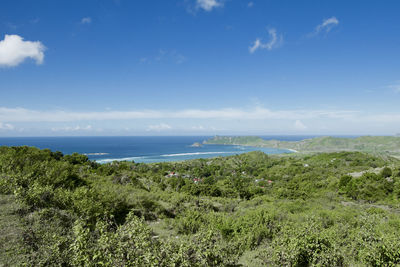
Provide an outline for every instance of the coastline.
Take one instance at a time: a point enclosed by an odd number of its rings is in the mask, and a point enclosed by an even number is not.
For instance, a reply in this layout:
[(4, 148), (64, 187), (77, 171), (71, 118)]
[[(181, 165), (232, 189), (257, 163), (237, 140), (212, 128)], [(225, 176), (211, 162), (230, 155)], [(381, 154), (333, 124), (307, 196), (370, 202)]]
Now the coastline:
[[(93, 158), (91, 159), (101, 164), (108, 163), (115, 161), (134, 161), (137, 163), (147, 163), (170, 162), (178, 162), (187, 160), (202, 159), (220, 157), (224, 157), (257, 151), (260, 151), (266, 154), (271, 155), (280, 155), (290, 153), (294, 153), (294, 151), (288, 149), (272, 148), (269, 147), (245, 146), (249, 149), (243, 150), (239, 148), (244, 146), (242, 145), (228, 145), (232, 147), (236, 147), (239, 149), (220, 151), (222, 150), (214, 151), (195, 151), (180, 153), (174, 153), (155, 155), (143, 155), (133, 156), (118, 158)], [(215, 145), (218, 146), (226, 146), (224, 145)]]
[(321, 136), (308, 139), (298, 140), (266, 140), (258, 136), (214, 136), (213, 138), (206, 140), (205, 144), (219, 144), (226, 145), (230, 144), (246, 146), (267, 147), (278, 148), (295, 153), (312, 152), (331, 152), (354, 151), (377, 154), (381, 153), (393, 156), (398, 156), (400, 153), (400, 138), (395, 136), (372, 136), (344, 137)]
[[(95, 161), (101, 164), (116, 161), (134, 161), (138, 163), (173, 162), (203, 158), (223, 157), (255, 151), (261, 151), (267, 154), (286, 154), (295, 152), (289, 149), (257, 144), (242, 144), (238, 143), (232, 144), (203, 144), (201, 140), (207, 140), (208, 136), (166, 137), (92, 137), (57, 137), (49, 138), (45, 137), (27, 138), (0, 138), (0, 145), (9, 146), (32, 146), (41, 149), (49, 149), (53, 151), (59, 151), (66, 155), (77, 153), (85, 155), (91, 160)], [(202, 145), (192, 146), (197, 143)]]

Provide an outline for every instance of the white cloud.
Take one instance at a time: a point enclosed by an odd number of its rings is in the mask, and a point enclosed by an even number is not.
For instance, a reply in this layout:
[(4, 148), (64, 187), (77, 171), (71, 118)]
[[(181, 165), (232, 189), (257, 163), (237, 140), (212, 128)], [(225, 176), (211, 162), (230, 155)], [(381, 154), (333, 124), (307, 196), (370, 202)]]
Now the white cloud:
[(182, 129), (183, 131), (196, 132), (212, 132), (225, 130), (221, 128), (217, 128), (212, 126), (194, 125), (196, 126), (188, 127), (186, 129), (186, 127)]
[(0, 130), (13, 130), (15, 127), (13, 125), (6, 123), (4, 123), (0, 122)]
[(191, 129), (194, 130), (199, 130), (200, 131), (205, 130), (205, 127), (201, 126), (203, 125), (200, 125), (196, 126), (192, 126)]
[(176, 64), (180, 64), (184, 63), (187, 59), (186, 57), (181, 54), (176, 54), (174, 55), (175, 59), (174, 60)]
[(200, 8), (206, 11), (212, 11), (212, 9), (223, 6), (223, 3), (221, 1), (215, 0), (197, 0), (196, 3), (196, 7), (197, 9)]
[(294, 124), (294, 128), (297, 130), (306, 130), (307, 128), (308, 127), (301, 122), (303, 121), (297, 120), (296, 120)]
[(256, 50), (260, 48), (262, 44), (261, 43), (260, 39), (256, 39), (254, 43), (250, 48), (249, 46), (249, 51), (250, 53), (254, 53)]
[(311, 35), (316, 35), (323, 31), (325, 32), (329, 32), (333, 27), (338, 25), (339, 23), (338, 19), (335, 17), (330, 17), (332, 18), (324, 19), (322, 23), (318, 25), (317, 26), (315, 29), (313, 34)]
[(230, 108), (203, 110), (199, 109), (169, 110), (146, 110), (116, 111), (112, 110), (96, 112), (81, 112), (57, 110), (40, 111), (21, 108), (10, 108), (0, 107), (0, 121), (19, 122), (57, 122), (80, 121), (87, 121), (91, 120), (95, 121), (116, 120), (151, 119), (219, 119), (228, 120), (239, 119), (252, 120), (275, 119), (289, 119), (293, 120), (300, 119), (325, 118), (336, 118), (343, 119), (352, 118), (359, 112), (346, 110), (277, 110), (275, 111), (261, 107), (251, 108), (253, 109)]
[(90, 24), (92, 21), (91, 17), (85, 17), (81, 19), (81, 24)]
[(163, 123), (156, 125), (149, 125), (147, 129), (147, 131), (158, 131), (158, 132), (172, 129), (172, 127), (170, 125)]
[(252, 53), (259, 49), (264, 49), (271, 50), (280, 46), (283, 40), (282, 34), (278, 36), (276, 29), (271, 28), (273, 29), (269, 29), (268, 32), (270, 36), (270, 41), (267, 43), (263, 43), (262, 44), (261, 39), (257, 38), (253, 44), (253, 45), (249, 47), (249, 52)]
[[(35, 129), (45, 129), (49, 123), (66, 123), (66, 127), (59, 127), (55, 124), (47, 129), (51, 129), (55, 134), (60, 133), (82, 134), (100, 132), (90, 126), (99, 121), (111, 127), (103, 133), (114, 134), (127, 125), (142, 125), (134, 130), (150, 132), (165, 132), (179, 134), (192, 131), (213, 133), (217, 131), (236, 132), (241, 131), (251, 133), (265, 133), (265, 131), (286, 132), (300, 131), (318, 133), (374, 133), (383, 133), (398, 132), (398, 125), (400, 125), (400, 112), (376, 112), (348, 110), (298, 109), (273, 110), (257, 106), (253, 108), (190, 109), (172, 110), (130, 110), (120, 111), (110, 110), (87, 112), (56, 110), (39, 111), (20, 108), (10, 108), (0, 107), (0, 121), (8, 123), (0, 123), (0, 134), (6, 130), (18, 130), (11, 124), (24, 123), (24, 129), (31, 129), (32, 134)], [(149, 120), (159, 120), (163, 122), (150, 123)], [(179, 123), (176, 127), (172, 127), (170, 123)], [(213, 128), (213, 126), (218, 125), (218, 129)]]
[(249, 2), (247, 6), (249, 7), (249, 8), (254, 6), (254, 2)]
[(33, 41), (24, 41), (23, 38), (17, 35), (5, 35), (5, 39), (0, 41), (0, 66), (11, 67), (16, 66), (22, 63), (25, 59), (30, 58), (35, 60), (37, 64), (42, 64), (44, 57), (45, 46), (39, 41), (31, 42)]
[(92, 130), (92, 126), (91, 125), (83, 126), (78, 126), (80, 125), (72, 127), (68, 126), (59, 128), (52, 128), (51, 130), (55, 132), (60, 131), (72, 132), (77, 131), (87, 131)]
[(393, 90), (393, 92), (398, 93), (400, 93), (400, 82), (397, 82), (397, 83), (390, 85), (387, 87)]

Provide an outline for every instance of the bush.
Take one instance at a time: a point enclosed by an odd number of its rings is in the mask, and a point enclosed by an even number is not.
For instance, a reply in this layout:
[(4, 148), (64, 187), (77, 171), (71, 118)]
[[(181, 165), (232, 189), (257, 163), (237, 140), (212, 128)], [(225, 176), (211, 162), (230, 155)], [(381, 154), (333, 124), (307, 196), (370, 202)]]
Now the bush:
[(304, 225), (289, 225), (282, 229), (282, 233), (273, 243), (273, 253), (272, 258), (274, 263), (278, 266), (344, 266), (344, 257), (337, 248), (336, 233), (331, 231), (322, 229), (320, 225), (312, 220), (308, 220)]
[(391, 177), (392, 175), (392, 169), (388, 167), (384, 167), (380, 173), (380, 175), (384, 178)]

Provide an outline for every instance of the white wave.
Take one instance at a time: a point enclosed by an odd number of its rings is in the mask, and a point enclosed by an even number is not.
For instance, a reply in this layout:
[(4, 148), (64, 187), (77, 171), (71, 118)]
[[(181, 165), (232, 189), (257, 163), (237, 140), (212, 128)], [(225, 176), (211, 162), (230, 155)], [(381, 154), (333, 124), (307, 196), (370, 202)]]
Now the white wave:
[(200, 155), (217, 154), (234, 154), (238, 152), (193, 152), (191, 153), (183, 153), (173, 154), (169, 154), (159, 155), (162, 157), (170, 157), (185, 156), (196, 155)]
[(109, 163), (115, 161), (134, 161), (140, 159), (153, 159), (151, 158), (157, 159), (157, 157), (182, 157), (186, 156), (207, 155), (228, 154), (237, 154), (241, 152), (237, 151), (228, 151), (224, 152), (222, 151), (219, 151), (215, 152), (197, 152), (185, 153), (169, 154), (165, 154), (157, 156), (138, 156), (134, 157), (118, 158), (100, 159), (94, 160), (97, 162), (102, 164), (107, 163)]
[(92, 155), (107, 155), (110, 153), (101, 152), (97, 152), (95, 153), (83, 153), (83, 155), (89, 155), (87, 156)]
[(137, 159), (142, 159), (146, 157), (127, 157), (125, 158), (115, 158), (105, 159), (101, 159), (95, 160), (96, 162), (101, 163), (109, 163), (115, 161), (130, 161), (134, 160), (133, 161)]

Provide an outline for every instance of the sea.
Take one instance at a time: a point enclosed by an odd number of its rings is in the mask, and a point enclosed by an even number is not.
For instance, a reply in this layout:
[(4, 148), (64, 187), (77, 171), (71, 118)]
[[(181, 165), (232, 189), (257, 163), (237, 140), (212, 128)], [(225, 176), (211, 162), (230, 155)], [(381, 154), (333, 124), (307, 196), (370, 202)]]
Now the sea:
[[(107, 163), (115, 161), (133, 161), (139, 163), (149, 163), (160, 162), (179, 161), (202, 158), (207, 158), (236, 155), (253, 151), (261, 151), (267, 154), (271, 154), (294, 153), (290, 150), (271, 148), (265, 148), (235, 145), (203, 145), (199, 147), (191, 146), (196, 142), (201, 143), (213, 136), (112, 136), (106, 137), (0, 137), (0, 146), (31, 146), (43, 149), (47, 148), (53, 151), (60, 151), (64, 154), (71, 154), (75, 152), (87, 155), (89, 159), (101, 163)], [(314, 137), (315, 136), (295, 136), (261, 136), (267, 140), (296, 141)]]

